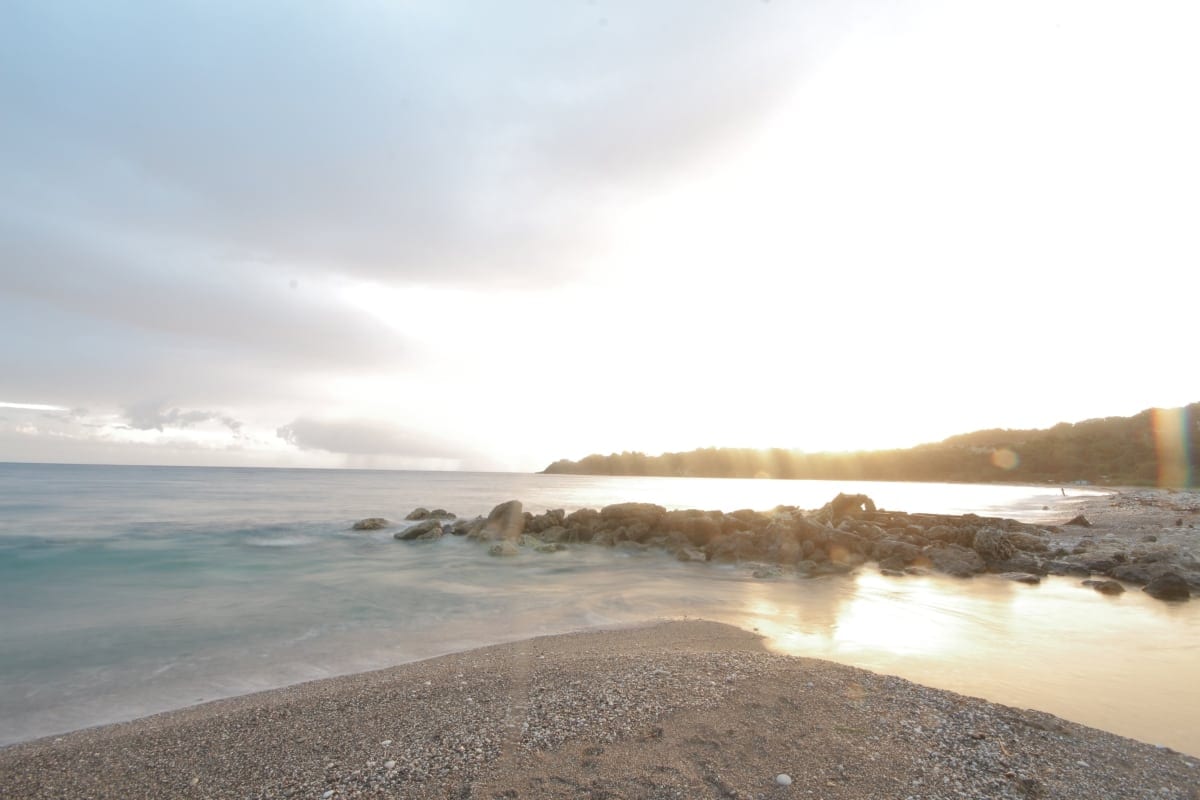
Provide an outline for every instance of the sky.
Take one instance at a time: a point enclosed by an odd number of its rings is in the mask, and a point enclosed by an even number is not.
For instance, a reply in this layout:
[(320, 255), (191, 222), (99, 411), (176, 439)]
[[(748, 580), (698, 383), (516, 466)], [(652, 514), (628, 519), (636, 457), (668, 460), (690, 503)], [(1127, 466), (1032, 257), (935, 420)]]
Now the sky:
[(847, 450), (909, 446), (976, 429), (1038, 427), (1200, 401), (1195, 363), (1200, 269), (1200, 4), (1079, 0), (551, 2), (8, 2), (0, 19), (0, 461), (537, 471), (555, 459), (629, 450), (657, 453), (712, 446)]

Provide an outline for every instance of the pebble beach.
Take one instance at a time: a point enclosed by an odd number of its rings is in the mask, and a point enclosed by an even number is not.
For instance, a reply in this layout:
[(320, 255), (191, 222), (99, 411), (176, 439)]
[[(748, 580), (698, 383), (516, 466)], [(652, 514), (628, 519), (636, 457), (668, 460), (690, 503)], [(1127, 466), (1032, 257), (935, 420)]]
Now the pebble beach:
[(1200, 759), (1033, 712), (1011, 708), (828, 662), (766, 652), (758, 635), (707, 621), (672, 621), (635, 628), (544, 637), (461, 653), (378, 671), (313, 682), (9, 747), (0, 752), (0, 787), (7, 798), (325, 798), (785, 798), (1145, 798), (1195, 800), (1200, 797)]

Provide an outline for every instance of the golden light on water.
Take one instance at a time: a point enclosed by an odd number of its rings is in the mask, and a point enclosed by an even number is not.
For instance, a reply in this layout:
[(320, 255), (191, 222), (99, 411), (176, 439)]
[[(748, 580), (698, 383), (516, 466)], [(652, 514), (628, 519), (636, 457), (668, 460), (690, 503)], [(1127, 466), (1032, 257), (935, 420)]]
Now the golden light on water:
[(1152, 413), (1158, 468), (1158, 485), (1164, 487), (1189, 486), (1190, 471), (1189, 460), (1189, 435), (1186, 409), (1181, 408), (1173, 409), (1154, 409)]
[[(866, 568), (852, 577), (821, 578), (799, 582), (783, 580), (741, 584), (727, 621), (763, 635), (767, 649), (790, 655), (830, 660), (1018, 707), (1038, 708), (1085, 724), (1200, 754), (1196, 709), (1200, 709), (1200, 686), (1194, 681), (1197, 626), (1192, 608), (1165, 604), (1135, 590), (1116, 597), (1104, 597), (1068, 578), (1048, 578), (1035, 587), (989, 575), (966, 580), (933, 575), (892, 578)], [(1113, 649), (1113, 641), (1144, 640), (1145, 646)]]

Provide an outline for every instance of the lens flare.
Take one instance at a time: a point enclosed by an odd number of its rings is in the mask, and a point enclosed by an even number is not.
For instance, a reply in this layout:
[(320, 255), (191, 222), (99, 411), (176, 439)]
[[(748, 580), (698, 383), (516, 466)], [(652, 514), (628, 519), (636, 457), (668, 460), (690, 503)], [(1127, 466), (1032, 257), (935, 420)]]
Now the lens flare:
[(1190, 450), (1187, 408), (1176, 408), (1174, 409), (1154, 409), (1152, 413), (1153, 427), (1157, 454), (1158, 474), (1158, 486), (1163, 487), (1180, 487), (1189, 485), (1190, 477)]
[(1008, 448), (1000, 448), (993, 451), (991, 455), (991, 461), (994, 466), (1000, 469), (1007, 470), (1011, 470), (1017, 467), (1020, 461), (1019, 455), (1014, 451)]

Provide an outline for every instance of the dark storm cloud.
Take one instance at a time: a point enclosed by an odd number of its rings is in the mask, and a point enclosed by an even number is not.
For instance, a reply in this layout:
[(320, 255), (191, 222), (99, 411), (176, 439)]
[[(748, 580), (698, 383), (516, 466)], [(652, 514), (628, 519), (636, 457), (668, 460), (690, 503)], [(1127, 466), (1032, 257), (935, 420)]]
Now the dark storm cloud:
[(277, 436), (302, 450), (318, 450), (354, 456), (403, 456), (417, 458), (456, 458), (462, 455), (451, 446), (424, 434), (404, 430), (387, 422), (371, 420), (323, 420), (303, 417), (277, 429)]

